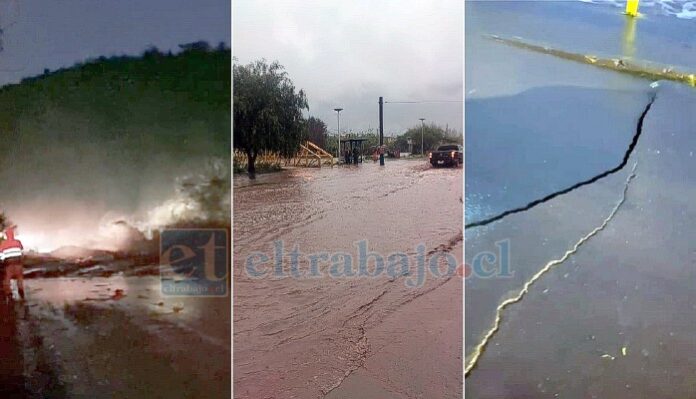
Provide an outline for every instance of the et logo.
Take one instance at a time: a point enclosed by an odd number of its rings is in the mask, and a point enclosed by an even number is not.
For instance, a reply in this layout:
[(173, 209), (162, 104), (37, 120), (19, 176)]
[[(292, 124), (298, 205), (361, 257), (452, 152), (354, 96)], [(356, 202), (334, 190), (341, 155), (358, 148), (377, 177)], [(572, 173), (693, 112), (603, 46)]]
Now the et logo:
[(228, 296), (228, 267), (229, 261), (228, 232), (224, 229), (166, 229), (160, 233), (160, 281), (162, 294), (168, 296)]

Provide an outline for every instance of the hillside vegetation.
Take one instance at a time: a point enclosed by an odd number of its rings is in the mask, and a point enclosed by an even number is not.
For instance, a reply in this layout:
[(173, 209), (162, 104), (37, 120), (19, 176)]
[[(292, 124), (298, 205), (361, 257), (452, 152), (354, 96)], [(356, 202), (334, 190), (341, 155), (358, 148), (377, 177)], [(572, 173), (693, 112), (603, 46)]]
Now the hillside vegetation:
[(99, 192), (119, 203), (137, 203), (142, 195), (141, 188), (159, 180), (170, 188), (172, 178), (210, 158), (230, 159), (230, 100), (231, 51), (223, 45), (211, 49), (206, 43), (199, 42), (181, 46), (181, 51), (174, 54), (151, 49), (139, 56), (102, 57), (59, 70), (52, 71), (0, 88), (0, 189), (5, 200), (24, 199), (40, 194), (61, 197), (99, 197)]

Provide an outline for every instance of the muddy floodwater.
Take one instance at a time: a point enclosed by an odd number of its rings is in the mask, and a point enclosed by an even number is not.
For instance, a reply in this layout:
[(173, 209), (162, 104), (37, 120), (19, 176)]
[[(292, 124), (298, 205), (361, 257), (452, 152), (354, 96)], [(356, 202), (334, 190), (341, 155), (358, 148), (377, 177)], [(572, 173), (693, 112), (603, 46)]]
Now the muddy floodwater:
[(77, 277), (41, 278), (25, 280), (27, 299), (25, 303), (0, 304), (2, 339), (0, 346), (0, 398), (35, 398), (120, 397), (217, 398), (230, 396), (230, 349), (229, 298), (169, 297), (160, 295), (159, 278), (154, 276), (136, 277), (113, 276), (108, 278), (94, 277)]
[[(462, 261), (462, 169), (433, 168), (424, 160), (388, 160), (383, 168), (369, 161), (358, 166), (340, 166), (317, 169), (290, 169), (249, 180), (244, 176), (234, 176), (234, 393), (236, 398), (371, 398), (460, 397), (462, 393), (462, 281), (455, 269)], [(360, 251), (369, 255), (361, 272)]]

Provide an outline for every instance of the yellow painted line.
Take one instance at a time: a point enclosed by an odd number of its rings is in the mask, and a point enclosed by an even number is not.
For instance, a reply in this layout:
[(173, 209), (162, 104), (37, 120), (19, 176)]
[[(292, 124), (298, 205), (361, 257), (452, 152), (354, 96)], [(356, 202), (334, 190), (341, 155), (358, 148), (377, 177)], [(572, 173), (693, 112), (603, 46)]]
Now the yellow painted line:
[(638, 12), (639, 0), (627, 0), (625, 12), (628, 15), (634, 17), (638, 16)]
[(654, 81), (659, 80), (670, 80), (688, 84), (692, 86), (696, 86), (696, 74), (689, 72), (679, 71), (669, 66), (633, 60), (618, 58), (601, 58), (596, 56), (570, 52), (545, 46), (529, 43), (517, 38), (513, 39), (505, 38), (495, 35), (487, 35), (486, 37), (496, 41), (510, 46), (553, 56), (560, 58), (615, 71), (621, 73)]

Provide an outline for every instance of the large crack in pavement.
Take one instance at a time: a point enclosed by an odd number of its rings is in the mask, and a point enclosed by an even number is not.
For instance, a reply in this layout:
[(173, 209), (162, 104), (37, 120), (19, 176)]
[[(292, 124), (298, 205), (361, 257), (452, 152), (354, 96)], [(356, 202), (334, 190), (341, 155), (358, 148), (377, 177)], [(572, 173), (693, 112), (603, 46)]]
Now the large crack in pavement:
[[(627, 192), (631, 181), (635, 178), (636, 162), (626, 180), (620, 200), (616, 204), (608, 216), (604, 219), (602, 223), (577, 241), (574, 246), (566, 251), (561, 258), (553, 260), (549, 262), (526, 282), (516, 296), (506, 299), (498, 305), (492, 327), (488, 330), (479, 344), (475, 347), (465, 368), (465, 378), (469, 376), (472, 371), (476, 366), (481, 356), (484, 352), (489, 342), (498, 331), (502, 320), (503, 311), (508, 307), (522, 300), (529, 291), (530, 287), (544, 275), (554, 267), (563, 263), (571, 256), (576, 253), (581, 246), (586, 242), (605, 228), (614, 217), (626, 199)], [(652, 101), (645, 110), (644, 115)]]
[(465, 229), (483, 226), (490, 224), (512, 214), (523, 212), (531, 209), (536, 206), (549, 201), (561, 195), (566, 194), (584, 186), (597, 182), (597, 181), (621, 170), (625, 167), (642, 133), (644, 120), (648, 112), (656, 99), (656, 94), (653, 94), (650, 100), (641, 114), (638, 120), (636, 131), (628, 147), (620, 164), (615, 167), (559, 191), (554, 192), (540, 199), (535, 200), (521, 207), (508, 210), (486, 219), (465, 224)]

